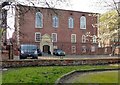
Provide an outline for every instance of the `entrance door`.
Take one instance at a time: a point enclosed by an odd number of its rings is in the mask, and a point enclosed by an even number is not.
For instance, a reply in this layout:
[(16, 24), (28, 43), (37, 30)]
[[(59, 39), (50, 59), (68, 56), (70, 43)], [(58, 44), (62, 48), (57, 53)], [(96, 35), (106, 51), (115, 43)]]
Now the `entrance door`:
[(44, 45), (43, 47), (43, 51), (44, 53), (48, 53), (49, 55), (50, 51), (50, 46), (48, 45)]

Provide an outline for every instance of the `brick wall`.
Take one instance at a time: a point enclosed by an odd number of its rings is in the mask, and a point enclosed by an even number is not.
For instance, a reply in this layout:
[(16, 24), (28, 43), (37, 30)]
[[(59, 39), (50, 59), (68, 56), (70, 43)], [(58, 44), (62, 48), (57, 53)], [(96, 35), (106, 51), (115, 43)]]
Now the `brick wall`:
[(112, 53), (112, 47), (104, 47), (102, 48), (98, 48), (97, 54), (100, 55), (102, 55), (107, 54), (107, 55)]
[[(48, 34), (51, 36), (52, 33), (57, 33), (58, 37), (57, 39), (57, 43), (52, 43), (55, 44), (59, 47), (58, 48), (64, 49), (67, 54), (71, 54), (71, 48), (73, 45), (76, 46), (76, 54), (81, 54), (81, 49), (83, 44), (81, 43), (82, 39), (81, 40), (82, 35), (86, 33), (86, 32), (90, 32), (92, 36), (93, 35), (97, 35), (97, 30), (96, 26), (94, 29), (92, 26), (93, 23), (94, 25), (97, 21), (97, 17), (95, 16), (90, 16), (88, 15), (92, 13), (86, 12), (71, 11), (67, 10), (57, 10), (57, 9), (53, 11), (53, 9), (45, 8), (37, 8), (37, 10), (33, 9), (35, 8), (30, 7), (30, 11), (26, 12), (24, 15), (20, 15), (20, 34), (20, 44), (25, 43), (30, 43), (38, 45), (40, 48), (40, 42), (35, 42), (35, 32), (40, 32), (42, 36), (47, 33)], [(43, 28), (35, 28), (35, 15), (38, 10), (43, 14)], [(85, 21), (87, 22), (86, 29), (80, 29), (80, 17), (84, 15), (85, 16), (87, 20)], [(58, 28), (54, 28), (52, 25), (52, 18), (55, 14), (56, 15), (59, 17), (59, 26)], [(68, 28), (68, 19), (69, 17), (73, 17), (74, 21), (74, 28), (72, 29)], [(76, 34), (76, 40), (77, 42), (73, 44), (71, 42), (71, 34)], [(24, 6), (22, 7), (21, 8), (22, 12), (26, 11), (23, 9), (27, 9), (29, 7)], [(84, 44), (84, 45), (89, 47), (93, 44), (89, 43)]]
[(109, 64), (118, 63), (116, 64), (120, 63), (120, 59), (116, 58), (112, 58), (110, 59), (79, 59), (81, 60), (77, 59), (73, 59), (69, 60), (71, 59), (67, 60), (14, 60), (0, 61), (1, 63), (2, 61), (2, 68), (11, 67), (19, 67), (34, 66), (62, 66), (60, 65), (65, 66), (68, 65), (66, 66), (73, 65), (88, 65), (86, 64), (91, 65), (100, 65)]

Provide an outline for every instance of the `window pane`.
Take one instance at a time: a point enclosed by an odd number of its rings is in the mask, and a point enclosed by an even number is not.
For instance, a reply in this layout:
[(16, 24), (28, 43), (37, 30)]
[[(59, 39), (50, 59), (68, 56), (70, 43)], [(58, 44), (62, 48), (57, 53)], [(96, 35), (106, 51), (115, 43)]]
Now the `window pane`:
[(69, 28), (73, 28), (74, 26), (74, 22), (73, 18), (70, 17), (68, 20), (68, 26)]
[(39, 33), (35, 33), (35, 41), (38, 42), (41, 40), (41, 34)]
[(76, 53), (76, 46), (72, 46), (72, 53)]
[(96, 43), (96, 36), (94, 34), (93, 39), (93, 43)]
[(80, 18), (80, 28), (82, 29), (86, 29), (86, 18), (87, 17), (83, 16)]
[(59, 20), (58, 22), (58, 18), (59, 17), (55, 16), (53, 18), (53, 27), (57, 28), (58, 26)]
[(72, 43), (76, 43), (76, 34), (72, 34), (71, 37), (71, 41)]
[(95, 46), (91, 46), (91, 52), (95, 52)]
[(57, 34), (56, 33), (52, 33), (52, 42), (57, 42)]
[(37, 12), (36, 15), (36, 23), (35, 21), (36, 25), (36, 28), (42, 28), (43, 26), (43, 15), (39, 12)]
[(86, 46), (82, 46), (82, 53), (86, 53), (87, 50)]
[(86, 43), (86, 36), (84, 35), (82, 35), (82, 43)]

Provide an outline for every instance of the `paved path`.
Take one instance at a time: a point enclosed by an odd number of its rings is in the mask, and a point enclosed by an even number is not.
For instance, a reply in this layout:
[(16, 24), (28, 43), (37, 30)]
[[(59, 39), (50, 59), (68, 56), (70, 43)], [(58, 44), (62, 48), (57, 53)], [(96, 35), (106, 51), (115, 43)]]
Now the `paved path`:
[(109, 58), (120, 58), (119, 56), (115, 56), (103, 55), (73, 55), (59, 56), (49, 55), (45, 55), (43, 56), (39, 56), (39, 59), (61, 59), (59, 58), (68, 59), (103, 59), (106, 58), (104, 59)]
[[(42, 55), (44, 56), (39, 56), (38, 59), (57, 59), (55, 60), (60, 59), (100, 59), (113, 58), (120, 58), (120, 56), (116, 56), (102, 55), (71, 55), (61, 56), (47, 55)], [(19, 60), (19, 56), (14, 56), (14, 60)]]

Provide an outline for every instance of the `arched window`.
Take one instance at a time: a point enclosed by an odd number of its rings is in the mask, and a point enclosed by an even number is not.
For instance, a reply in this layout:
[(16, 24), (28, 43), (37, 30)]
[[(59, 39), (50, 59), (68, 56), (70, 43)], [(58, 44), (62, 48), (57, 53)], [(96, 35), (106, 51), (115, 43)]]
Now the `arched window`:
[(82, 43), (86, 43), (86, 36), (84, 35), (82, 35)]
[(35, 23), (35, 27), (38, 28), (42, 28), (43, 26), (43, 17), (42, 13), (38, 12), (36, 14)]
[(80, 19), (80, 29), (86, 29), (86, 17), (84, 16), (83, 15)]
[(93, 39), (92, 37), (93, 43), (95, 43), (97, 42), (97, 38), (96, 35), (93, 35)]
[(68, 28), (74, 28), (74, 19), (71, 17), (69, 17), (68, 22)]
[(59, 21), (57, 16), (53, 16), (53, 27), (57, 28), (59, 24)]

